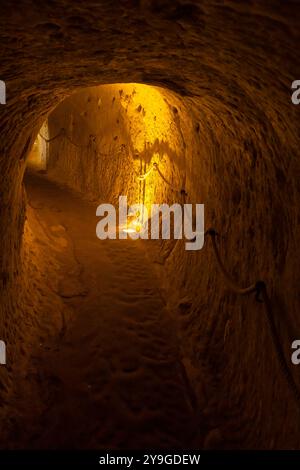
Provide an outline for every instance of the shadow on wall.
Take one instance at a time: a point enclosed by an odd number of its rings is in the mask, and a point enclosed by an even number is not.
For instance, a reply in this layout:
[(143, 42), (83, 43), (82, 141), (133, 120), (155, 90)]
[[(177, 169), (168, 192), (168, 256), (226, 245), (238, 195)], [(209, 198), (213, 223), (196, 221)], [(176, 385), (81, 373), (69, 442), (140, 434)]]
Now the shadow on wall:
[[(177, 166), (177, 168), (184, 170), (184, 159), (178, 155), (176, 151), (171, 147), (168, 141), (160, 140), (156, 138), (153, 144), (145, 141), (144, 150), (140, 152), (133, 155), (133, 158), (142, 160), (144, 163), (149, 164), (153, 162), (155, 156), (158, 155), (160, 161), (167, 156), (170, 161)], [(131, 140), (131, 144), (130, 148), (134, 149), (134, 144)]]
[(51, 139), (63, 129), (65, 133), (49, 144), (49, 155), (47, 169), (50, 176), (81, 192), (90, 199), (115, 203), (115, 195), (126, 194), (130, 205), (141, 201), (141, 188), (137, 176), (146, 172), (152, 163), (158, 163), (165, 180), (156, 172), (152, 172), (147, 179), (146, 186), (143, 191), (143, 201), (148, 208), (151, 203), (173, 202), (178, 200), (177, 196), (171, 186), (180, 189), (185, 185), (186, 176), (185, 171), (186, 163), (185, 159), (186, 145), (180, 122), (188, 119), (185, 107), (174, 94), (166, 90), (142, 84), (114, 84), (84, 89), (62, 102), (49, 116), (49, 134)]

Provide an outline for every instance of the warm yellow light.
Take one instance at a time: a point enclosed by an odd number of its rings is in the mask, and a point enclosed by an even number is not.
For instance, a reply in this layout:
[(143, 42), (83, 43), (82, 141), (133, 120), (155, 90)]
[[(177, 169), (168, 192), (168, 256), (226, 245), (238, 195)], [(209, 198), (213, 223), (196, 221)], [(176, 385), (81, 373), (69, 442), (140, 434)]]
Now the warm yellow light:
[(32, 168), (36, 170), (46, 170), (47, 164), (48, 153), (48, 149), (47, 142), (40, 136), (42, 135), (48, 138), (49, 134), (48, 133), (48, 125), (46, 120), (40, 130), (35, 141), (27, 158), (27, 166)]
[(141, 84), (119, 84), (114, 86), (120, 93), (120, 100), (122, 107), (126, 110), (128, 129), (134, 149), (138, 154), (149, 153), (151, 156), (160, 150), (153, 147), (157, 141), (162, 142), (168, 142), (172, 149), (175, 150), (175, 138), (173, 130), (173, 114), (160, 89), (157, 87)]
[(139, 211), (135, 211), (137, 212), (133, 215), (128, 215), (127, 218), (127, 224), (125, 228), (122, 228), (122, 231), (126, 233), (137, 233), (141, 232), (142, 226), (143, 225), (141, 219), (141, 212)]
[(117, 99), (120, 104), (120, 112), (124, 119), (127, 133), (130, 137), (130, 155), (135, 175), (135, 184), (130, 186), (128, 197), (130, 204), (134, 201), (142, 202), (149, 212), (152, 204), (161, 202), (157, 198), (165, 184), (152, 164), (157, 163), (167, 181), (173, 181), (175, 185), (180, 179), (179, 172), (176, 168), (176, 162), (182, 157), (178, 153), (178, 149), (181, 149), (183, 144), (181, 132), (178, 132), (179, 120), (181, 116), (180, 102), (170, 93), (158, 87), (134, 83), (108, 85), (112, 93), (112, 99)]
[(142, 227), (142, 226), (141, 222), (137, 220), (133, 220), (131, 224), (132, 228), (134, 228), (136, 232), (140, 232)]

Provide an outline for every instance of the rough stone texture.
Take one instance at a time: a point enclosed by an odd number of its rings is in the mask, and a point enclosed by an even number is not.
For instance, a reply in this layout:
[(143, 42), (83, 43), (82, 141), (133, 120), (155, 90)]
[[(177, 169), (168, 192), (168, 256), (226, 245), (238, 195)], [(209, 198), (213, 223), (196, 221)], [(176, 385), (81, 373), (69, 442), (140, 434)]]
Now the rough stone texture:
[[(233, 275), (242, 282), (262, 278), (268, 283), (274, 311), (287, 358), (290, 353), (290, 344), (300, 333), (298, 288), (299, 270), (299, 109), (290, 102), (290, 83), (300, 76), (299, 52), (299, 16), (295, 2), (264, 1), (205, 1), (201, 2), (134, 0), (75, 3), (68, 0), (44, 3), (20, 0), (17, 7), (9, 2), (1, 1), (1, 78), (7, 82), (7, 105), (1, 107), (1, 165), (0, 170), (1, 212), (0, 242), (1, 250), (1, 326), (4, 338), (17, 355), (16, 329), (21, 336), (27, 301), (22, 294), (21, 309), (16, 310), (17, 293), (16, 283), (21, 281), (20, 253), (25, 212), (25, 198), (22, 186), (25, 158), (46, 115), (63, 99), (79, 88), (108, 83), (134, 82), (161, 86), (179, 94), (193, 119), (186, 163), (188, 201), (206, 203), (206, 225), (214, 225), (222, 234), (221, 241), (222, 253)], [(220, 435), (227, 436), (229, 447), (299, 448), (299, 419), (293, 399), (281, 375), (274, 353), (262, 307), (252, 299), (238, 298), (229, 292), (217, 270), (210, 246), (196, 254), (186, 253), (179, 242), (165, 263), (173, 284), (180, 293), (180, 302), (174, 294), (173, 305), (181, 304), (183, 345), (195, 368), (203, 356), (216, 382), (215, 395), (207, 412), (207, 418)]]
[[(73, 95), (58, 106), (48, 118), (50, 136), (55, 137), (64, 129), (64, 133), (49, 143), (49, 160), (47, 164), (47, 173), (55, 179), (67, 184), (90, 199), (117, 204), (119, 195), (127, 195), (129, 205), (143, 203), (147, 209), (151, 209), (150, 204), (164, 202), (177, 202), (180, 197), (180, 190), (185, 187), (186, 144), (183, 132), (191, 121), (188, 110), (175, 94), (164, 89), (142, 85), (117, 84), (88, 88)], [(162, 178), (156, 171), (152, 171), (144, 182), (137, 179), (137, 175), (143, 175), (150, 171), (153, 163), (157, 163), (162, 175), (168, 183), (163, 182)]]

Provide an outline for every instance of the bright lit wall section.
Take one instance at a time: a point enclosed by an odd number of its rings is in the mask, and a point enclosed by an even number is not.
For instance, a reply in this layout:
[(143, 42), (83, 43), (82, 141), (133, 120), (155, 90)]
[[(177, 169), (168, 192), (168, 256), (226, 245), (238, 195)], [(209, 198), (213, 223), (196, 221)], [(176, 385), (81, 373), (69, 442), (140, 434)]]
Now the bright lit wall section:
[[(84, 193), (90, 199), (117, 205), (119, 195), (127, 196), (129, 205), (144, 204), (150, 214), (150, 205), (154, 203), (173, 202), (183, 203), (182, 192), (186, 183), (186, 144), (184, 136), (190, 131), (191, 119), (180, 97), (165, 89), (143, 84), (114, 84), (82, 89), (64, 100), (48, 117), (50, 142), (47, 169), (49, 175)], [(44, 138), (49, 135), (41, 131)]]

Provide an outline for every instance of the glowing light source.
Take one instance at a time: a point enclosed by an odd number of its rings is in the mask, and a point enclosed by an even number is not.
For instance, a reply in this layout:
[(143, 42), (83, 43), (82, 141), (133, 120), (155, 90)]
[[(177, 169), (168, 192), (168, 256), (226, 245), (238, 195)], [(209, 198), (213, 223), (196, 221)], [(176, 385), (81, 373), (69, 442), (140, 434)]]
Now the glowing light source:
[(142, 229), (143, 224), (141, 211), (137, 210), (135, 214), (131, 214), (127, 216), (127, 223), (126, 227), (125, 227), (121, 230), (126, 233), (140, 233)]

